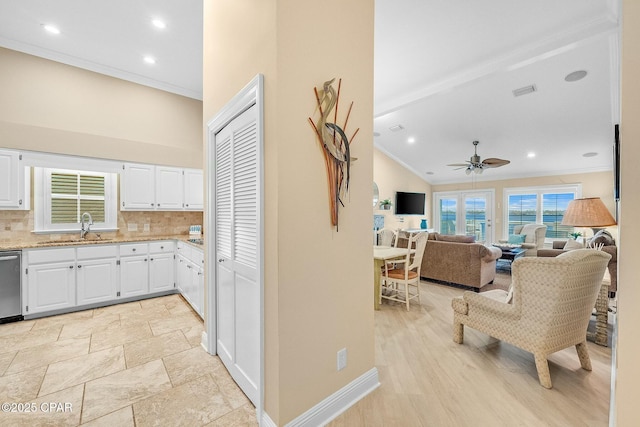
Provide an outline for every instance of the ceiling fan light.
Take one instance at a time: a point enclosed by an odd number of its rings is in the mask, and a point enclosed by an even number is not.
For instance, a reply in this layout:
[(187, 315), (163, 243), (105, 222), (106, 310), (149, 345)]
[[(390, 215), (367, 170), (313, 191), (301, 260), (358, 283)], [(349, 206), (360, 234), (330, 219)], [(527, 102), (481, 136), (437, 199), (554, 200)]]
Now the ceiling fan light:
[(476, 174), (481, 174), (482, 172), (482, 168), (480, 167), (477, 168), (475, 168), (474, 171)]
[(472, 168), (471, 167), (467, 167), (465, 171), (466, 175), (470, 175), (472, 170)]

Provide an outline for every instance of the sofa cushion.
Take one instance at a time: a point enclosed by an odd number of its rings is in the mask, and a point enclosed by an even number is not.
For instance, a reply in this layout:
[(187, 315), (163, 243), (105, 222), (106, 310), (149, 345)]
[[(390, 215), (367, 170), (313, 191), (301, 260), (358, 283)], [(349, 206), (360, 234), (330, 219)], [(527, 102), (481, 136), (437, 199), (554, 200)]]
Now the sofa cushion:
[(508, 243), (511, 244), (521, 244), (525, 242), (525, 235), (510, 235), (508, 239)]
[(565, 244), (563, 248), (564, 250), (581, 249), (583, 248), (583, 244), (580, 243), (575, 240), (569, 239)]
[(475, 241), (475, 236), (453, 235), (445, 235), (437, 234), (436, 236), (436, 240), (439, 241), (459, 243), (474, 243)]
[(604, 230), (599, 230), (589, 241), (589, 245), (597, 245), (602, 244), (605, 246), (611, 246), (615, 245), (615, 241), (612, 236), (608, 231)]

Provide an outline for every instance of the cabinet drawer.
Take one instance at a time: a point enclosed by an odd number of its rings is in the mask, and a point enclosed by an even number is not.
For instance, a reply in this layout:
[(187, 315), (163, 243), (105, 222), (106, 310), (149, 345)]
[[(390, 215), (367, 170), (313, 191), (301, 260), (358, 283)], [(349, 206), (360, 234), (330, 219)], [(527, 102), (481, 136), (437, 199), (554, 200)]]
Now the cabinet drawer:
[(174, 242), (170, 241), (160, 241), (158, 242), (150, 242), (149, 245), (149, 252), (152, 253), (170, 253), (174, 252)]
[(58, 249), (28, 250), (28, 264), (51, 262), (61, 262), (68, 261), (75, 262), (75, 248), (62, 248)]
[(198, 267), (202, 268), (204, 265), (204, 252), (199, 250), (195, 248), (192, 248), (191, 259)]
[(180, 242), (177, 242), (176, 253), (185, 257), (186, 258), (191, 259), (192, 253), (192, 247), (189, 245), (183, 242), (178, 241)]
[(77, 259), (89, 259), (104, 258), (117, 257), (117, 246), (113, 245), (96, 245), (98, 246), (80, 247), (77, 248)]
[(147, 254), (148, 247), (148, 243), (137, 243), (133, 244), (124, 244), (120, 245), (120, 255), (123, 256), (138, 255), (142, 255)]

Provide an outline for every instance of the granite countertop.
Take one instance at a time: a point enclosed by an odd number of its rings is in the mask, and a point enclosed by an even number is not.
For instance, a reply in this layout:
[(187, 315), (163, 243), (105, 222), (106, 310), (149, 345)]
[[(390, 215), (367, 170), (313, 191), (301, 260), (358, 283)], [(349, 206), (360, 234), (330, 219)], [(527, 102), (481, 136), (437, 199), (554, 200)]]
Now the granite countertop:
[(203, 245), (188, 241), (194, 237), (187, 234), (181, 234), (179, 235), (143, 236), (120, 237), (99, 239), (94, 238), (80, 239), (76, 237), (72, 239), (64, 240), (27, 241), (22, 241), (0, 242), (0, 251), (5, 250), (13, 250), (32, 249), (67, 246), (80, 246), (102, 244), (114, 244), (136, 242), (158, 241), (165, 240), (176, 240), (181, 241), (202, 249)]

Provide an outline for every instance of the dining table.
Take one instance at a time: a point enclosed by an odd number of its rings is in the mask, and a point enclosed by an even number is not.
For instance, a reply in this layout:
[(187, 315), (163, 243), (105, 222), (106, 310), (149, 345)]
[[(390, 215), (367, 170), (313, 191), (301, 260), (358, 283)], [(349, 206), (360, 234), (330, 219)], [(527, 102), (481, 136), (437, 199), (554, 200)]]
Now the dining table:
[(374, 260), (374, 309), (379, 311), (379, 299), (381, 283), (381, 272), (382, 268), (386, 262), (406, 258), (408, 252), (411, 254), (415, 253), (415, 249), (402, 248), (387, 246), (373, 246)]

